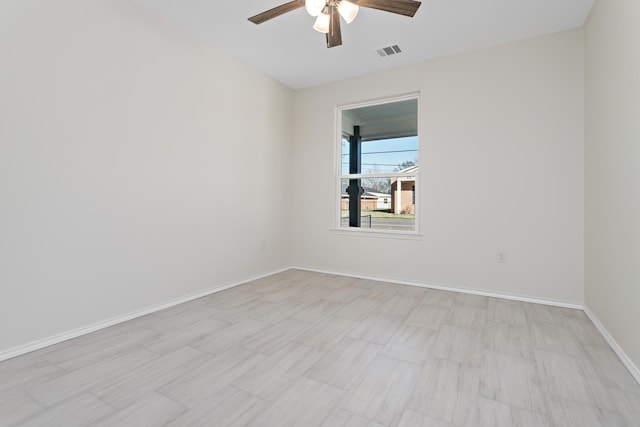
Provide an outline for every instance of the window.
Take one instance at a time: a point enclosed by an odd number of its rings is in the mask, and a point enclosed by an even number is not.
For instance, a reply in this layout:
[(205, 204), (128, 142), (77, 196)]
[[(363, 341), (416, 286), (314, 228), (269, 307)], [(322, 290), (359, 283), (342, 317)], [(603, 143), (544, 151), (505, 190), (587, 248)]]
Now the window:
[(339, 137), (337, 186), (339, 190), (338, 228), (343, 230), (378, 231), (405, 233), (413, 233), (417, 232), (416, 215), (416, 191), (419, 167), (418, 144), (418, 99), (416, 94), (387, 100), (338, 108)]

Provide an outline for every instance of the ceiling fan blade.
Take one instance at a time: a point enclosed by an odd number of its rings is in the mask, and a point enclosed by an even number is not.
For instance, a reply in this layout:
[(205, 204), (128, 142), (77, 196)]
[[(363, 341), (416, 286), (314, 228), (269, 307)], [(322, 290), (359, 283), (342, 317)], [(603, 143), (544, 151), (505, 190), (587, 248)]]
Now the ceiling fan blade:
[(291, 11), (295, 10), (304, 6), (304, 0), (294, 0), (289, 2), (273, 8), (264, 12), (247, 19), (257, 25)]
[(422, 3), (420, 1), (408, 0), (357, 0), (356, 4), (360, 6), (376, 9), (383, 11), (394, 13), (406, 16), (413, 17)]
[(327, 46), (329, 48), (342, 45), (341, 31), (340, 22), (340, 16), (336, 7), (330, 6), (330, 15), (329, 32), (326, 34)]

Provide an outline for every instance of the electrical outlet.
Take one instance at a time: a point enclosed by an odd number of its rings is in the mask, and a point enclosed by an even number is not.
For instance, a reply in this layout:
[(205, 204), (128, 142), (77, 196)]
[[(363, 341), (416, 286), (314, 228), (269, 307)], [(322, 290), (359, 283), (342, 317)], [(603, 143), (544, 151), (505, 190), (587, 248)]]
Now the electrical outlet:
[(497, 262), (500, 263), (507, 263), (507, 255), (506, 251), (502, 250), (498, 252), (497, 257)]
[(266, 240), (262, 240), (261, 243), (261, 248), (262, 250), (266, 250), (267, 248), (267, 242)]

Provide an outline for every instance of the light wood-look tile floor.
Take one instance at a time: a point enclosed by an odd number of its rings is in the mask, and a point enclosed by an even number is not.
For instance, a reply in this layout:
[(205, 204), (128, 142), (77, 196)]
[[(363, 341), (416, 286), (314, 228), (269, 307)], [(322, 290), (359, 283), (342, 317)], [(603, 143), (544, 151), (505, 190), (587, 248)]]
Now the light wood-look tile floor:
[(320, 426), (324, 427), (435, 426), (640, 426), (640, 387), (582, 311), (300, 271), (291, 270), (184, 304), (0, 363), (0, 426), (176, 426)]

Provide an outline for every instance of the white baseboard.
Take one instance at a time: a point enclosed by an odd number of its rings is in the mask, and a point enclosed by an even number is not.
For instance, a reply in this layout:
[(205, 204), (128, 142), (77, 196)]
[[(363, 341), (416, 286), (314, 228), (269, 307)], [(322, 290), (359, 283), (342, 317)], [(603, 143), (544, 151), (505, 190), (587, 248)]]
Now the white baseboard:
[(23, 345), (0, 351), (0, 362), (9, 359), (59, 343), (83, 335), (143, 316), (215, 293), (266, 277), (285, 271), (290, 270), (290, 267), (285, 267), (255, 276), (250, 277), (214, 288), (192, 294), (160, 304), (149, 307), (126, 314), (58, 334)]
[(162, 310), (256, 280), (293, 269), (364, 279), (411, 286), (457, 292), (546, 305), (583, 310), (591, 320), (636, 380), (640, 383), (640, 369), (635, 365), (600, 321), (588, 307), (579, 304), (521, 296), (474, 290), (443, 285), (399, 280), (313, 268), (302, 266), (293, 266), (275, 270), (262, 274), (250, 277), (160, 304), (142, 309), (128, 314), (116, 317), (62, 333), (23, 345), (0, 351), (0, 362), (18, 356), (56, 344), (83, 335)]
[(606, 340), (637, 382), (640, 383), (640, 370), (633, 362), (591, 310), (587, 306), (578, 304), (535, 298), (473, 290), (449, 286), (415, 282), (376, 277), (358, 274), (354, 274), (300, 266), (295, 266), (291, 268), (307, 271), (371, 280), (426, 288), (457, 292), (498, 298), (546, 305), (567, 308), (583, 310)]
[(594, 313), (585, 304), (584, 311), (618, 356), (622, 362), (639, 384), (640, 384), (640, 370), (628, 356)]
[(529, 297), (506, 294), (455, 287), (446, 285), (407, 281), (356, 274), (326, 270), (301, 266), (292, 266), (293, 269), (336, 275), (390, 283), (433, 289), (463, 293), (497, 298), (524, 302), (540, 304), (565, 308), (582, 310), (584, 307), (580, 304)]

